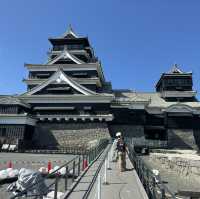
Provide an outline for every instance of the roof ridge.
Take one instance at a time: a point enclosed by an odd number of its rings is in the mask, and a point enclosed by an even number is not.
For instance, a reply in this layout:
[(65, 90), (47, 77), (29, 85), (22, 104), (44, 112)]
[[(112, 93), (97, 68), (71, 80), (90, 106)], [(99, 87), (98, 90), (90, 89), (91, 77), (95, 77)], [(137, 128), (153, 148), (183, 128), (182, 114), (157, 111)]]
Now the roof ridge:
[(66, 49), (65, 48), (62, 52), (53, 59), (47, 62), (47, 65), (55, 64), (55, 62), (59, 60), (59, 59), (63, 57), (64, 59), (68, 58), (75, 62), (77, 64), (85, 64), (85, 62), (84, 62), (75, 56)]
[(71, 24), (70, 23), (67, 30), (63, 35), (63, 37), (68, 37), (66, 36), (71, 35), (76, 38), (80, 38), (78, 36), (74, 31)]

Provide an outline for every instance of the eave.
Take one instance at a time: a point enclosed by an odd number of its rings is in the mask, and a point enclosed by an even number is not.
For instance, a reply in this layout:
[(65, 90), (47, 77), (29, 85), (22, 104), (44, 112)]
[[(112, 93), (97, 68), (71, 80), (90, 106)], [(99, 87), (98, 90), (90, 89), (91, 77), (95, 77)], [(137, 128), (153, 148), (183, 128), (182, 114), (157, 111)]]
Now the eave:
[(53, 38), (48, 38), (48, 39), (52, 45), (59, 44), (57, 43), (65, 45), (63, 44), (71, 44), (69, 43), (74, 44), (78, 44), (84, 42), (84, 43), (86, 46), (90, 46), (89, 42), (87, 37), (71, 38), (60, 37), (57, 37)]
[(196, 91), (162, 91), (160, 94), (161, 97), (164, 98), (174, 98), (178, 97), (183, 98), (188, 98), (195, 97), (197, 93)]
[[(80, 84), (94, 84), (98, 86), (99, 87), (103, 86), (102, 85), (101, 82), (99, 78), (72, 78), (72, 79)], [(24, 82), (28, 85), (37, 85), (42, 83), (48, 79), (23, 79), (23, 83)], [(55, 82), (54, 84), (56, 84)]]
[[(88, 58), (89, 58), (89, 57), (88, 53), (84, 50), (69, 50), (69, 52), (75, 55), (81, 55), (79, 54), (84, 55)], [(52, 50), (48, 52), (49, 55), (53, 54), (54, 55), (58, 55), (63, 51), (61, 50)]]
[(0, 114), (0, 124), (17, 124), (30, 125), (34, 126), (36, 124), (37, 120), (37, 119), (31, 117), (24, 114), (25, 115), (15, 114)]
[(105, 79), (101, 66), (99, 62), (97, 62), (95, 63), (76, 64), (54, 64), (50, 65), (46, 64), (29, 64), (25, 63), (24, 66), (30, 71), (56, 71), (60, 68), (62, 68), (63, 71), (77, 71), (84, 70), (88, 71), (92, 70), (96, 70), (99, 76), (102, 80), (103, 81), (105, 81)]
[(33, 104), (34, 103), (72, 103), (111, 103), (111, 102), (114, 98), (114, 96), (110, 94), (94, 95), (86, 96), (88, 95), (80, 95), (76, 94), (78, 95), (38, 95), (22, 96), (22, 94), (19, 98), (23, 100), (27, 103)]

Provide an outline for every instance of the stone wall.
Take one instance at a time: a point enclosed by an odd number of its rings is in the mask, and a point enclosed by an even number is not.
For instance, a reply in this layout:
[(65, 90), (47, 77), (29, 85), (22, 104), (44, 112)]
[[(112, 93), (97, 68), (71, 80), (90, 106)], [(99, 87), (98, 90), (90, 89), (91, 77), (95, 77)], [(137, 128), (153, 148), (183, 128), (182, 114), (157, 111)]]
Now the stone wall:
[(134, 125), (109, 125), (109, 130), (112, 137), (116, 137), (115, 136), (117, 132), (121, 132), (124, 137), (134, 137), (143, 139), (145, 138), (144, 135), (144, 126)]
[(159, 171), (159, 174), (162, 180), (171, 192), (176, 193), (178, 193), (180, 190), (195, 191), (199, 190), (200, 184), (200, 157), (193, 151), (187, 152), (190, 150), (177, 150), (177, 152), (167, 151), (169, 152), (163, 153), (152, 153), (148, 156), (144, 156), (142, 157), (149, 166), (151, 169), (155, 169)]
[(110, 138), (108, 128), (106, 123), (39, 123), (41, 124), (37, 124), (34, 135), (34, 142), (36, 146), (42, 148), (67, 147), (71, 146), (72, 147), (86, 147), (90, 144), (94, 144), (98, 140), (106, 138)]
[(161, 165), (163, 169), (172, 170), (176, 172), (181, 175), (186, 176), (191, 175), (195, 175), (199, 177), (200, 177), (200, 160), (195, 160), (189, 159), (182, 157), (176, 157), (178, 156), (173, 157), (162, 155), (155, 155), (151, 154), (151, 161), (155, 163), (156, 164)]
[(168, 129), (168, 147), (174, 149), (172, 148), (183, 149), (196, 149), (199, 147), (197, 147), (193, 131), (192, 129)]
[(196, 144), (197, 144), (198, 150), (200, 149), (200, 130), (198, 129), (194, 129), (193, 132)]

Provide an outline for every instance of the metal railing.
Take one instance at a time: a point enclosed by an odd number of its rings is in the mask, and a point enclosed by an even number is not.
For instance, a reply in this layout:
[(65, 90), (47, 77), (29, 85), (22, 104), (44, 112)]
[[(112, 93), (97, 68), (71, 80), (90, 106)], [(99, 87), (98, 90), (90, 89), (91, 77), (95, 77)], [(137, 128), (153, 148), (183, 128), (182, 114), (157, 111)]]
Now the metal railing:
[(150, 199), (176, 199), (176, 196), (169, 190), (167, 186), (164, 185), (159, 175), (155, 175), (151, 169), (149, 167), (143, 160), (141, 157), (136, 154), (134, 149), (134, 145), (131, 140), (132, 139), (126, 140), (126, 141), (129, 151), (129, 157), (142, 183), (147, 194)]
[(168, 141), (166, 140), (155, 140), (151, 139), (139, 138), (135, 137), (133, 138), (129, 138), (130, 141), (131, 139), (131, 144), (135, 145), (133, 146), (138, 146), (152, 148), (167, 148), (168, 144)]
[[(95, 194), (95, 198), (97, 199), (101, 199), (101, 191), (102, 193), (101, 187), (101, 183), (103, 180), (103, 184), (108, 184), (107, 179), (107, 170), (110, 169), (110, 165), (111, 157), (110, 148), (111, 150), (111, 145), (110, 145), (105, 152), (105, 153), (98, 167), (97, 168), (91, 183), (90, 184), (87, 191), (85, 193), (82, 198), (83, 199), (88, 199), (90, 196), (91, 190), (92, 190), (94, 186), (96, 181), (97, 181), (97, 186), (95, 191), (94, 189)], [(104, 167), (104, 171), (101, 175), (100, 171), (102, 167)]]
[[(64, 192), (69, 191), (71, 190), (70, 184), (72, 184), (78, 176), (80, 176), (83, 170), (84, 171), (88, 166), (88, 165), (92, 163), (101, 152), (105, 149), (108, 144), (109, 140), (103, 139), (105, 140), (100, 140), (98, 146), (94, 147), (89, 150), (85, 151), (85, 153), (86, 154), (77, 156), (51, 173), (47, 174), (41, 181), (38, 181), (16, 195), (13, 196), (9, 199), (22, 198), (20, 197), (27, 198), (31, 198), (38, 199), (36, 198), (42, 199), (44, 195), (45, 197), (50, 191), (54, 191), (54, 199), (57, 199), (58, 191), (60, 190), (59, 186), (61, 181), (62, 180), (64, 184)], [(48, 185), (46, 190), (44, 192), (37, 194), (29, 194), (30, 190), (31, 190), (35, 187), (33, 186), (37, 186), (42, 182), (45, 180), (52, 179), (53, 182), (52, 182)], [(65, 168), (65, 174), (61, 175), (59, 171), (63, 168)]]
[(88, 150), (87, 149), (86, 150), (87, 146), (79, 147), (73, 147), (68, 146), (64, 147), (60, 147), (59, 149), (54, 149), (55, 147), (51, 149), (38, 149), (28, 150), (24, 150), (23, 152), (27, 153), (31, 153), (38, 154), (36, 153), (43, 154), (68, 154), (81, 155), (86, 154)]

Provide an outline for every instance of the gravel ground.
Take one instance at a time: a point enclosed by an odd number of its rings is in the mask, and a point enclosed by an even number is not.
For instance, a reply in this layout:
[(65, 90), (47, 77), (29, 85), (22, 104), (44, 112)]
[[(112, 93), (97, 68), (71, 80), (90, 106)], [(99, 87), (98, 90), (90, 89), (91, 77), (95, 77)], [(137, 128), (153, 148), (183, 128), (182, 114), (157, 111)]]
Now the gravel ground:
[(195, 191), (199, 190), (200, 184), (199, 177), (191, 174), (185, 175), (181, 174), (181, 172), (178, 172), (165, 166), (163, 168), (163, 165), (156, 163), (148, 156), (142, 156), (143, 160), (148, 164), (151, 169), (155, 169), (159, 170), (160, 174), (162, 180), (169, 189), (171, 191), (174, 193), (177, 193), (179, 189), (180, 190), (186, 190)]
[(0, 153), (0, 170), (7, 168), (9, 162), (11, 161), (13, 168), (19, 169), (20, 168), (25, 168), (37, 170), (41, 167), (47, 167), (48, 161), (51, 161), (53, 167), (59, 165), (57, 166), (64, 164), (70, 160), (74, 157), (74, 155), (56, 154), (35, 154), (17, 153)]
[[(18, 169), (23, 168), (31, 169), (36, 171), (41, 167), (47, 167), (48, 161), (51, 161), (52, 165), (52, 167), (56, 166), (60, 166), (66, 163), (75, 157), (74, 155), (56, 154), (34, 154), (16, 153), (0, 153), (0, 170), (8, 168), (7, 167), (9, 162), (11, 161), (14, 169)], [(9, 198), (13, 194), (6, 192), (6, 188), (7, 188), (9, 184), (2, 184), (4, 185), (0, 185), (0, 199), (5, 199)], [(64, 190), (64, 179), (60, 178), (58, 190), (63, 192)], [(48, 179), (44, 182), (48, 185), (53, 182), (54, 182), (54, 179)], [(70, 178), (68, 183), (69, 187), (71, 183), (71, 179)]]

